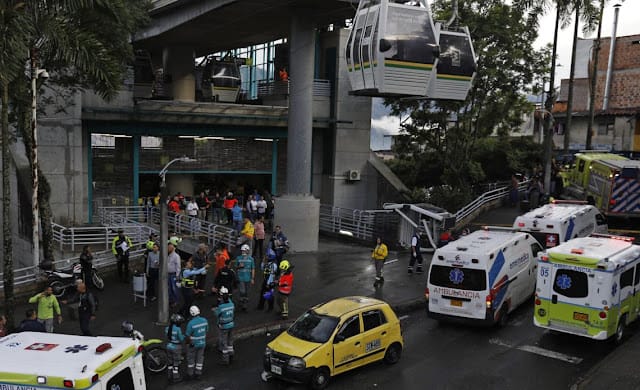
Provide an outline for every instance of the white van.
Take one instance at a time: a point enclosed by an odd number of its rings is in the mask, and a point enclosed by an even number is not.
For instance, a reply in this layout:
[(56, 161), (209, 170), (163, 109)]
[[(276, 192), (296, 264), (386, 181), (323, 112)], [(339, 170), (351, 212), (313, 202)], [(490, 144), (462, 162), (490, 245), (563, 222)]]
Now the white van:
[(492, 325), (496, 323), (503, 325), (507, 324), (508, 314), (534, 294), (536, 280), (537, 254), (543, 248), (531, 235), (509, 229), (489, 228), (471, 233), (436, 250), (430, 266), (425, 296), (427, 300), (427, 313), (429, 317), (439, 320), (453, 319)]
[(9, 389), (13, 390), (26, 389), (35, 390), (54, 389), (131, 390), (145, 390), (146, 386), (142, 356), (139, 351), (140, 343), (130, 338), (116, 337), (90, 337), (49, 333), (23, 332), (8, 335), (0, 339), (0, 389)]
[(608, 230), (606, 219), (595, 206), (579, 201), (552, 201), (551, 203), (535, 209), (517, 217), (512, 228), (529, 233), (545, 248), (551, 248), (576, 237), (586, 237), (593, 233), (607, 234)]

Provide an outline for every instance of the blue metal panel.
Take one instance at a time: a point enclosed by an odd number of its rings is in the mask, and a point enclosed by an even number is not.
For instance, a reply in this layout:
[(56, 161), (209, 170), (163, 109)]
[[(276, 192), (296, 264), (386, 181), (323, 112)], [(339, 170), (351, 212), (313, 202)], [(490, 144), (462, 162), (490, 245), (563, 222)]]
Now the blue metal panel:
[(137, 205), (139, 197), (139, 167), (140, 157), (141, 137), (138, 135), (134, 135), (132, 141), (133, 141), (132, 150), (133, 187), (133, 205)]

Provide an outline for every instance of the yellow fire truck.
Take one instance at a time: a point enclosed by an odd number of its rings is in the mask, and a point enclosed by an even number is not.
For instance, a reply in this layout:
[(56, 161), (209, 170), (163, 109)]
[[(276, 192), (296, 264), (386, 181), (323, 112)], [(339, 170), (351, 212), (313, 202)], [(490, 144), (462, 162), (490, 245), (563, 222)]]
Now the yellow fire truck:
[(610, 153), (596, 152), (582, 152), (576, 154), (575, 166), (568, 173), (569, 186), (565, 188), (565, 195), (581, 200), (586, 200), (600, 209), (605, 215), (612, 216), (640, 217), (640, 161), (628, 159), (622, 156)]

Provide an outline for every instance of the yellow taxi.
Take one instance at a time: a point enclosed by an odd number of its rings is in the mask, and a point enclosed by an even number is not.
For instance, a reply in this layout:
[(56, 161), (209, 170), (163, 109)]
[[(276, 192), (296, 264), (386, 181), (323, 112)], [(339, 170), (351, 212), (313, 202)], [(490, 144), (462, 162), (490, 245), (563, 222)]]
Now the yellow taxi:
[(316, 306), (310, 309), (297, 319), (294, 324), (267, 345), (265, 352), (262, 379), (266, 381), (273, 377), (296, 383), (309, 383), (313, 389), (322, 389), (327, 386), (331, 377), (381, 359), (388, 364), (399, 362), (404, 344), (399, 319), (388, 304), (380, 300), (359, 296), (353, 296), (336, 299)]

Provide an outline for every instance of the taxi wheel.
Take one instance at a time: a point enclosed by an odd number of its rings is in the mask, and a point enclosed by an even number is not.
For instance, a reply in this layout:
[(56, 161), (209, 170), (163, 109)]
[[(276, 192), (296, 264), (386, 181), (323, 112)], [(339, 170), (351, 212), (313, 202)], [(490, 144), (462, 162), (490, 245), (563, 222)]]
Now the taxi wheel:
[(329, 382), (330, 376), (329, 370), (325, 367), (321, 367), (316, 370), (313, 375), (310, 382), (311, 387), (315, 390), (321, 390), (326, 388)]
[(400, 359), (402, 351), (402, 347), (397, 343), (395, 343), (388, 347), (387, 351), (386, 351), (383, 359), (386, 364), (393, 364), (397, 363)]

